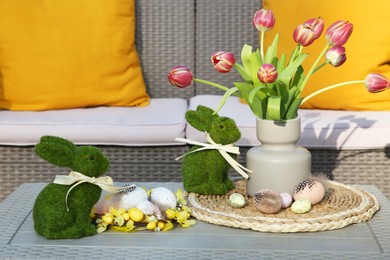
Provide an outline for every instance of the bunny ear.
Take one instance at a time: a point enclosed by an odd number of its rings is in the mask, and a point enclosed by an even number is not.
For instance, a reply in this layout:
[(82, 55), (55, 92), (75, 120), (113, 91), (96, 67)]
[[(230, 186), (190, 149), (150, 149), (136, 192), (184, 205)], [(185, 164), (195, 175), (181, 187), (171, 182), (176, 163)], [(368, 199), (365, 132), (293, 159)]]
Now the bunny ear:
[(55, 165), (60, 166), (64, 166), (69, 167), (72, 165), (74, 157), (74, 152), (76, 148), (74, 144), (67, 140), (59, 137), (51, 136), (44, 136), (39, 143), (35, 146), (35, 150), (38, 155), (43, 159)]
[(210, 131), (212, 122), (214, 119), (220, 117), (217, 115), (213, 115), (214, 111), (212, 109), (205, 106), (199, 105), (196, 111), (192, 111), (192, 110), (186, 112), (186, 119), (190, 125), (191, 125), (195, 128), (201, 131), (205, 131), (209, 132)]
[(214, 117), (218, 117), (218, 115), (217, 114), (213, 115), (214, 111), (214, 110), (210, 108), (205, 106), (199, 105), (196, 110), (202, 115), (205, 117), (210, 117), (208, 116)]

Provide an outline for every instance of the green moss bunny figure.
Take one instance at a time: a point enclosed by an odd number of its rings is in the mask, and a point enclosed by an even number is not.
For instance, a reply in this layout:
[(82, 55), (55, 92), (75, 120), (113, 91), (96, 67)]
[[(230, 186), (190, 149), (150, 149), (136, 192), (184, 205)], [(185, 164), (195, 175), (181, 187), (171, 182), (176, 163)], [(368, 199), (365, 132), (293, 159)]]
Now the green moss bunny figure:
[[(209, 149), (190, 153), (201, 146), (193, 146), (185, 156), (182, 163), (182, 170), (183, 184), (186, 191), (204, 194), (212, 194), (223, 195), (235, 187), (228, 176), (228, 172), (231, 168), (230, 164), (223, 157), (217, 149)], [(192, 110), (187, 111), (185, 117), (189, 124), (198, 130), (208, 133), (212, 140), (217, 144), (225, 145), (232, 144), (239, 140), (241, 134), (233, 119), (225, 117), (221, 117), (214, 113), (213, 109), (203, 106), (198, 106), (196, 111)], [(235, 159), (237, 155), (227, 154)]]
[[(101, 192), (101, 188), (95, 184), (84, 182), (72, 188), (72, 185), (65, 185), (52, 183), (47, 185), (39, 194), (36, 199), (33, 210), (34, 227), (37, 233), (49, 239), (73, 239), (96, 234), (96, 227), (91, 223), (90, 214), (91, 210), (100, 198)], [(44, 136), (35, 147), (36, 153), (45, 160), (57, 166), (67, 167), (71, 170), (82, 174), (89, 177), (98, 177), (104, 174), (108, 170), (110, 162), (102, 153), (98, 148), (91, 146), (77, 146), (65, 139), (52, 136)]]

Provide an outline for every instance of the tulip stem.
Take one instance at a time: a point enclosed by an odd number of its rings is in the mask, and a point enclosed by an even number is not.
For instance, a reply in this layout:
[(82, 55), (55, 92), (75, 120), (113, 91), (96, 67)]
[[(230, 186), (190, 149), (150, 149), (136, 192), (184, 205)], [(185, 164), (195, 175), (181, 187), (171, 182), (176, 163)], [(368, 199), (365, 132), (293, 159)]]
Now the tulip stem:
[(336, 88), (341, 86), (353, 84), (357, 84), (364, 83), (364, 80), (354, 80), (356, 81), (351, 81), (335, 84), (322, 89), (316, 91), (312, 93), (304, 98), (303, 99), (301, 103), (302, 104), (304, 103), (311, 98), (323, 92)]
[(315, 69), (313, 72), (313, 74), (323, 67), (324, 66), (328, 64), (330, 62), (328, 61), (327, 61), (323, 63), (316, 68)]
[[(195, 78), (193, 78), (193, 81), (208, 85), (218, 88), (224, 91), (227, 91), (231, 89), (229, 88), (228, 88), (222, 85), (206, 80)], [(236, 93), (234, 93), (232, 94), (240, 97), (240, 95)]]
[(313, 74), (316, 67), (320, 60), (328, 49), (330, 45), (328, 44), (327, 44), (320, 54), (316, 60), (313, 64), (301, 85), (299, 88), (297, 92), (297, 96), (299, 96), (302, 92), (310, 77)]
[(263, 31), (261, 31), (260, 36), (260, 45), (261, 55), (262, 63), (264, 63), (264, 36), (265, 32)]

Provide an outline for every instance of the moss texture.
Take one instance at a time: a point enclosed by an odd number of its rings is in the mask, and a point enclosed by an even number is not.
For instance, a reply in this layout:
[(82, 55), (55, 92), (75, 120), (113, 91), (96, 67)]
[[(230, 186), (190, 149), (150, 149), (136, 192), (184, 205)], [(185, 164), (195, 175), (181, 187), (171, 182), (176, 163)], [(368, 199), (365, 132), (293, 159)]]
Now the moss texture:
[[(227, 161), (222, 156), (218, 150), (204, 150), (186, 155), (183, 160), (182, 167), (183, 184), (186, 191), (204, 194), (216, 194), (221, 195), (225, 194), (234, 187), (232, 182), (227, 175), (231, 167)], [(186, 118), (189, 124), (200, 131), (209, 133), (211, 138), (218, 144), (226, 145), (234, 143), (239, 140), (241, 134), (234, 121), (230, 118), (217, 116), (212, 109), (204, 106), (198, 106), (196, 111), (191, 110), (186, 112)], [(190, 151), (199, 148), (198, 146), (193, 146)], [(228, 154), (234, 158), (237, 156)]]
[[(33, 212), (34, 227), (37, 233), (49, 239), (70, 239), (79, 238), (96, 234), (96, 228), (91, 222), (89, 217), (91, 210), (100, 198), (101, 192), (101, 188), (93, 184), (87, 183), (80, 184), (69, 193), (68, 200), (69, 211), (67, 210), (65, 201), (66, 195), (71, 186), (51, 183), (47, 185), (40, 193), (37, 197), (34, 205)], [(98, 148), (91, 146), (82, 146), (78, 147), (67, 140), (58, 137), (50, 136), (44, 136), (35, 148), (37, 154), (42, 158), (55, 165), (69, 168), (71, 170), (79, 172), (90, 177), (98, 177), (104, 174), (109, 168), (109, 161)]]

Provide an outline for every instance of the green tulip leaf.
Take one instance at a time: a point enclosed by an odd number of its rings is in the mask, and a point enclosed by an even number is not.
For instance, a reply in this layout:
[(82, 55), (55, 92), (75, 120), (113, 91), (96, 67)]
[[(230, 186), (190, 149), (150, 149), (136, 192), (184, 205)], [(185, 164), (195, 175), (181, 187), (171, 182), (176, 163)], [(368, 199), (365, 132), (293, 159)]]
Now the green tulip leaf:
[(297, 117), (299, 107), (302, 101), (302, 98), (295, 98), (289, 108), (286, 114), (285, 119), (292, 119)]
[(279, 74), (285, 69), (286, 63), (286, 55), (283, 53), (278, 61), (276, 66), (278, 74)]
[(252, 111), (255, 115), (256, 116), (260, 118), (264, 118), (265, 104), (257, 97), (255, 97), (253, 103), (249, 105)]
[(275, 56), (276, 58), (277, 56), (278, 42), (279, 38), (279, 34), (276, 34), (272, 43), (268, 48), (265, 56), (264, 63), (272, 63)]
[(250, 76), (249, 76), (244, 68), (241, 64), (236, 63), (235, 66), (236, 69), (241, 76), (245, 81), (251, 81), (251, 80)]
[(257, 76), (257, 72), (258, 72), (261, 66), (261, 63), (260, 58), (261, 60), (259, 53), (255, 52), (253, 52), (250, 58), (250, 67), (252, 82), (256, 85), (260, 84), (260, 81)]
[(248, 98), (248, 103), (253, 103), (254, 98), (256, 95), (260, 97), (261, 99), (265, 99), (266, 97), (267, 96), (276, 95), (276, 92), (272, 89), (265, 86), (260, 86), (253, 88), (250, 92)]
[(305, 54), (301, 54), (301, 55), (297, 57), (294, 61), (290, 62), (288, 66), (278, 75), (278, 80), (282, 82), (286, 85), (288, 85), (290, 81), (296, 72), (299, 66), (301, 66), (301, 65), (307, 57), (309, 55)]
[[(242, 49), (241, 54), (241, 60), (243, 64), (245, 71), (250, 72), (251, 70), (251, 59), (250, 61), (252, 54), (252, 47), (249, 45), (245, 44)], [(251, 76), (250, 74), (249, 76)]]
[(224, 105), (229, 97), (234, 93), (238, 91), (239, 90), (235, 87), (233, 88), (231, 88), (227, 91), (226, 91), (221, 100), (218, 106), (214, 112), (213, 115), (217, 114)]
[(281, 96), (270, 96), (268, 100), (267, 113), (267, 119), (272, 120), (280, 120), (281, 118), (280, 107), (281, 109)]

